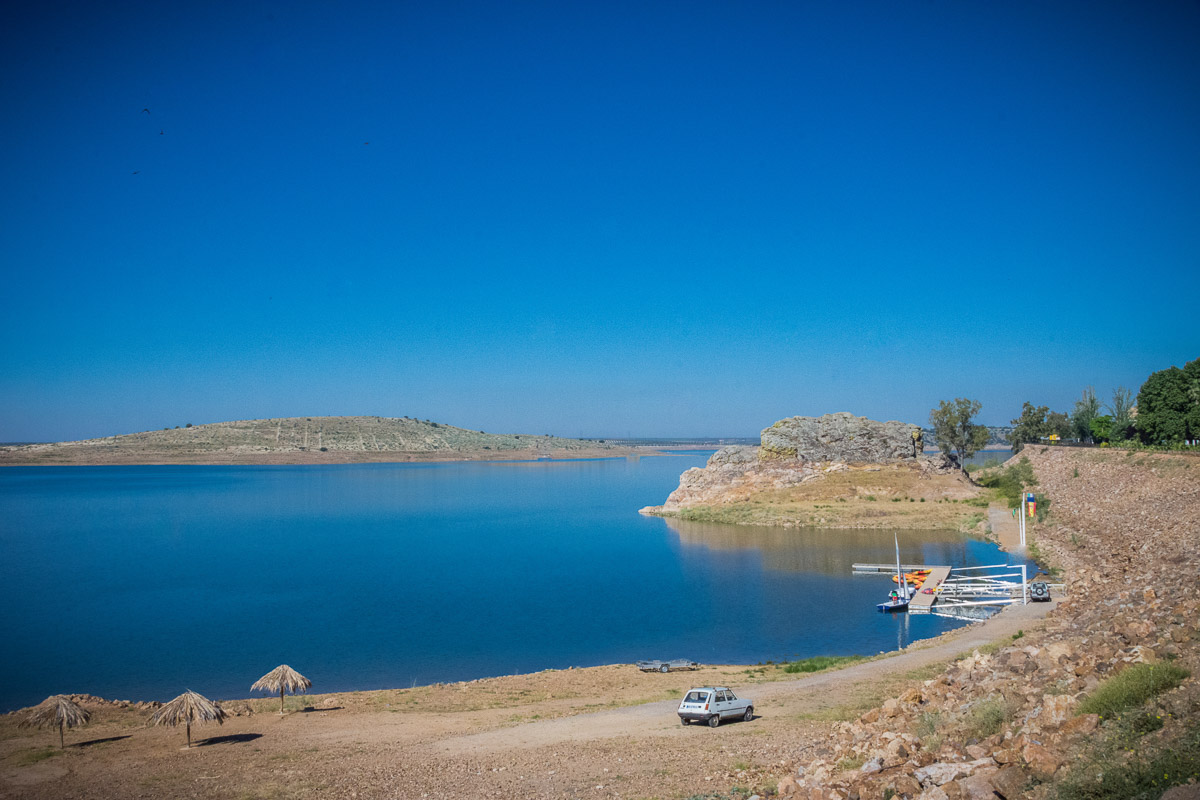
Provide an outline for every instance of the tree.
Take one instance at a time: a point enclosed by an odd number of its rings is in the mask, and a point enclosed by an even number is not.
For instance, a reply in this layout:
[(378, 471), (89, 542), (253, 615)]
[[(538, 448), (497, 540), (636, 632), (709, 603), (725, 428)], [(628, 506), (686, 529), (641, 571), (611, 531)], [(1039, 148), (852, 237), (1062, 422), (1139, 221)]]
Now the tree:
[(1186, 364), (1183, 368), (1188, 402), (1188, 409), (1186, 417), (1186, 438), (1190, 441), (1200, 440), (1200, 357)]
[(1092, 439), (1097, 442), (1106, 442), (1110, 440), (1112, 436), (1113, 424), (1113, 418), (1108, 415), (1100, 415), (1093, 418), (1090, 427)]
[(1110, 436), (1111, 441), (1123, 441), (1131, 435), (1133, 424), (1132, 410), (1133, 406), (1131, 391), (1125, 387), (1119, 387), (1113, 391), (1113, 398), (1108, 410), (1112, 420)]
[(986, 426), (974, 424), (973, 419), (981, 410), (981, 403), (963, 398), (958, 398), (953, 401), (942, 401), (936, 409), (931, 410), (929, 420), (933, 430), (935, 443), (946, 456), (956, 463), (960, 470), (965, 468), (965, 462), (987, 444), (989, 435)]
[(1021, 416), (1011, 421), (1013, 428), (1009, 437), (1013, 454), (1020, 452), (1025, 443), (1036, 443), (1051, 433), (1046, 417), (1050, 414), (1047, 406), (1034, 407), (1030, 402), (1024, 401)]
[(1173, 366), (1151, 374), (1139, 391), (1137, 399), (1137, 413), (1135, 423), (1143, 441), (1149, 444), (1169, 444), (1181, 442), (1186, 438), (1189, 404), (1188, 379), (1183, 370)]
[(1081, 441), (1087, 441), (1092, 438), (1091, 423), (1100, 413), (1100, 403), (1097, 398), (1093, 387), (1089, 386), (1083, 391), (1081, 399), (1077, 401), (1071, 414), (1071, 421), (1073, 428), (1073, 434)]
[(1060, 440), (1070, 438), (1073, 431), (1073, 425), (1071, 419), (1067, 414), (1060, 412), (1051, 412), (1047, 415), (1046, 422), (1051, 435), (1056, 435)]

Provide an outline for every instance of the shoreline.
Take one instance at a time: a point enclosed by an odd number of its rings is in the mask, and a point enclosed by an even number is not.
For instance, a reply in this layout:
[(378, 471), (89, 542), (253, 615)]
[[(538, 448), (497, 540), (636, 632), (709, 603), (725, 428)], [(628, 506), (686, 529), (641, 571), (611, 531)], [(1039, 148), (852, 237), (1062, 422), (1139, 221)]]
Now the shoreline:
[(706, 451), (713, 448), (694, 445), (690, 446), (659, 446), (602, 448), (543, 452), (531, 451), (460, 451), (456, 452), (352, 451), (320, 453), (311, 451), (275, 453), (223, 453), (218, 457), (212, 454), (160, 457), (135, 454), (111, 454), (103, 458), (91, 457), (68, 458), (57, 456), (35, 459), (16, 459), (8, 457), (12, 451), (0, 451), (0, 467), (79, 466), (316, 466), (366, 464), (443, 463), (468, 462), (514, 462), (563, 461), (667, 456)]
[[(832, 676), (862, 665), (875, 663), (922, 651), (953, 646), (956, 640), (971, 635), (969, 644), (975, 648), (984, 639), (990, 641), (1007, 634), (1014, 623), (1026, 623), (1044, 617), (1057, 607), (1059, 597), (1048, 603), (1031, 603), (1024, 606), (1006, 606), (987, 619), (966, 622), (962, 626), (927, 638), (913, 640), (903, 647), (870, 654), (848, 654), (856, 661), (796, 677), (783, 678), (776, 676), (759, 681), (758, 685), (803, 681), (815, 676)], [(422, 692), (438, 689), (456, 691), (510, 681), (533, 683), (567, 673), (583, 675), (623, 670), (633, 677), (650, 677), (662, 674), (657, 672), (641, 673), (634, 663), (608, 663), (589, 666), (550, 667), (529, 672), (484, 676), (464, 680), (418, 684), (408, 687), (350, 688), (286, 696), (289, 701), (307, 706), (307, 710), (322, 710), (317, 701), (326, 702), (349, 695), (367, 697)], [(675, 670), (667, 674), (674, 676), (700, 675), (714, 671), (722, 673), (745, 673), (770, 667), (781, 669), (789, 662), (768, 661), (751, 664), (702, 664), (698, 670)], [(147, 699), (106, 698), (88, 693), (66, 693), (68, 697), (86, 698), (87, 702), (114, 706), (119, 708), (154, 709), (166, 701)], [(237, 707), (264, 704), (273, 708), (278, 705), (278, 696), (265, 696), (218, 698), (213, 701), (221, 705), (235, 707), (235, 717), (247, 709)], [(0, 717), (12, 717), (35, 706), (25, 706), (0, 712)], [(268, 713), (269, 709), (252, 713)]]

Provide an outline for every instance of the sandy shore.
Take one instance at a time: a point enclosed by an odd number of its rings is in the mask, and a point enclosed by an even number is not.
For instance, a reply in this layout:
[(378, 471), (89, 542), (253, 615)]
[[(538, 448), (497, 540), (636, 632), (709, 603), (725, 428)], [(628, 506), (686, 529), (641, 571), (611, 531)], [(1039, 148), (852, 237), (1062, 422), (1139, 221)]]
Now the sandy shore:
[[(733, 785), (763, 784), (787, 764), (821, 755), (824, 735), (837, 720), (852, 718), (913, 681), (931, 676), (960, 654), (1037, 625), (1051, 607), (1043, 604), (1011, 609), (993, 618), (840, 670), (797, 678), (776, 666), (708, 666), (694, 672), (642, 673), (630, 664), (563, 670), (401, 690), (320, 694), (288, 699), (290, 712), (279, 716), (277, 698), (222, 702), (235, 714), (224, 725), (193, 728), (198, 746), (186, 751), (183, 730), (144, 727), (149, 711), (106, 704), (93, 706), (93, 724), (67, 734), (68, 749), (57, 751), (57, 733), (17, 729), (14, 714), (0, 718), (0, 797), (47, 798), (96, 797), (298, 797), (413, 798), (686, 796)], [(681, 726), (673, 711), (681, 694), (693, 685), (729, 685), (755, 701), (756, 720), (719, 727)]]

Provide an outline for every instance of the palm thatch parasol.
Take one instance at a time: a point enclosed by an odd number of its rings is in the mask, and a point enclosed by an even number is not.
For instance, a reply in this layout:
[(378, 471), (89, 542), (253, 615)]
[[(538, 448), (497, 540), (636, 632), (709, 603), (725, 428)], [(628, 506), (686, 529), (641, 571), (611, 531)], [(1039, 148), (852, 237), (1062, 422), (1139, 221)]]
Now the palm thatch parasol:
[(64, 740), (64, 729), (84, 725), (90, 720), (90, 713), (65, 695), (56, 695), (50, 697), (31, 710), (29, 714), (18, 722), (20, 727), (36, 727), (41, 728), (57, 726), (60, 732), (60, 749), (65, 749)]
[(226, 714), (220, 706), (197, 693), (188, 690), (157, 710), (150, 719), (150, 723), (154, 725), (164, 724), (174, 726), (182, 723), (186, 724), (188, 747), (191, 747), (190, 729), (192, 722), (204, 722), (215, 721), (222, 725)]
[(285, 664), (281, 665), (265, 675), (251, 686), (251, 691), (263, 691), (278, 692), (281, 700), (280, 714), (284, 714), (284, 695), (285, 691), (293, 694), (302, 693), (311, 687), (312, 682)]

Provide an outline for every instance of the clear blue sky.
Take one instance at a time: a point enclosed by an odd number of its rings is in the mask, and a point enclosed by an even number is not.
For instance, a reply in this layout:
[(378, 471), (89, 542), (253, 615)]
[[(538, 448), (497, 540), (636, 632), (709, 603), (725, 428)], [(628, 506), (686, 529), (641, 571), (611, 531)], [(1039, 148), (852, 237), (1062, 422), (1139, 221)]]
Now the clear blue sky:
[(983, 402), (982, 422), (1006, 425), (1026, 399), (1067, 411), (1084, 386), (1138, 388), (1149, 372), (1200, 357), (1200, 13), (1197, 3), (756, 2), (428, 3), (68, 3), (11, 9), (0, 32), (0, 253), (5, 302), (0, 320), (0, 441), (70, 439), (243, 418), (356, 414), (423, 417), (479, 430), (569, 435), (751, 435), (780, 417), (841, 411), (921, 423), (939, 400), (965, 395)]

